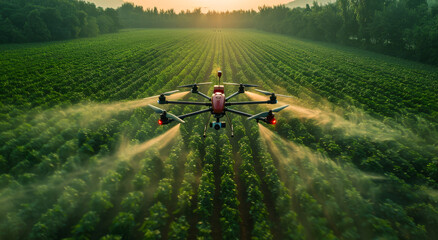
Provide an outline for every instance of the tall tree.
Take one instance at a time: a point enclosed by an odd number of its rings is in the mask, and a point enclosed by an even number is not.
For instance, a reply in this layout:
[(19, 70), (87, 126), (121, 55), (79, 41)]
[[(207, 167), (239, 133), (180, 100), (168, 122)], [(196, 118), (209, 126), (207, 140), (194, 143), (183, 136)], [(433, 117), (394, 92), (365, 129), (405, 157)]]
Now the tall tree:
[(29, 41), (39, 42), (40, 41), (46, 41), (51, 40), (51, 35), (49, 30), (46, 24), (41, 17), (40, 11), (37, 9), (35, 9), (28, 13), (26, 20), (24, 28), (26, 36)]
[(354, 18), (354, 13), (352, 4), (351, 4), (350, 0), (338, 0), (337, 3), (338, 7), (340, 10), (340, 14), (342, 18), (342, 25), (341, 29), (338, 34), (338, 37), (341, 42), (346, 42), (348, 41), (350, 37), (354, 36), (354, 38), (357, 34), (357, 22), (355, 16)]
[(416, 8), (420, 6), (421, 5), (427, 5), (427, 0), (403, 0), (406, 2), (406, 6), (409, 8)]
[(24, 37), (21, 31), (16, 27), (14, 25), (8, 18), (5, 19), (4, 20), (0, 14), (0, 43), (19, 42), (20, 42), (24, 41)]
[(361, 39), (359, 40), (363, 39), (367, 42), (368, 42), (370, 38), (369, 31), (369, 26), (372, 21), (376, 11), (381, 10), (383, 7), (385, 0), (351, 0), (352, 3), (354, 7), (355, 16), (359, 26), (358, 35), (359, 33), (358, 37)]

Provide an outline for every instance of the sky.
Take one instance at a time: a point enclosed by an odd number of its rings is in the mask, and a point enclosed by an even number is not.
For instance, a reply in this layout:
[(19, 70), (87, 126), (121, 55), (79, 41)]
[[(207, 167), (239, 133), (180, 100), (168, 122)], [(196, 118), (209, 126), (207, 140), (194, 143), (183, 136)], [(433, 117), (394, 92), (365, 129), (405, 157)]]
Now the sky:
[(268, 6), (283, 4), (293, 1), (294, 0), (123, 0), (126, 2), (133, 2), (134, 4), (143, 6), (145, 8), (152, 8), (155, 6), (159, 9), (169, 9), (173, 8), (177, 12), (188, 9), (192, 10), (195, 8), (202, 7), (202, 12), (206, 12), (209, 10), (224, 11), (228, 10), (251, 9), (257, 10), (259, 6), (267, 5)]

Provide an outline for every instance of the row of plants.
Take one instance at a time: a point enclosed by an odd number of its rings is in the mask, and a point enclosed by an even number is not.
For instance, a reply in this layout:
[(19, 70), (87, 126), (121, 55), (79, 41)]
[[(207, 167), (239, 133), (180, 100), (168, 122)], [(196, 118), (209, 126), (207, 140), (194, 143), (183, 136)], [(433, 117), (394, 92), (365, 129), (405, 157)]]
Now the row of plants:
[[(417, 89), (421, 83), (429, 85), (434, 73), (428, 67), (408, 68), (401, 62), (374, 58), (349, 51), (251, 31), (210, 31), (176, 30), (170, 32), (134, 30), (92, 39), (28, 46), (23, 49), (6, 49), (8, 71), (17, 73), (26, 80), (9, 82), (2, 94), (13, 97), (1, 104), (0, 161), (0, 211), (6, 218), (0, 218), (1, 238), (18, 239), (31, 237), (108, 239), (114, 238), (183, 239), (245, 238), (272, 239), (330, 238), (355, 239), (379, 237), (388, 238), (435, 238), (437, 220), (436, 201), (430, 191), (435, 185), (437, 169), (434, 146), (414, 139), (382, 139), (368, 135), (353, 135), (342, 125), (322, 125), (317, 121), (301, 117), (285, 110), (278, 114), (278, 125), (268, 128), (276, 137), (263, 141), (267, 136), (260, 133), (261, 126), (234, 115), (235, 139), (228, 138), (229, 130), (219, 132), (209, 129), (206, 140), (201, 138), (207, 114), (185, 119), (187, 123), (178, 127), (181, 133), (168, 157), (164, 151), (143, 153), (137, 150), (175, 125), (156, 127), (158, 116), (145, 106), (155, 100), (127, 101), (172, 90), (178, 85), (207, 81), (217, 81), (216, 72), (220, 69), (224, 74), (222, 80), (230, 82), (256, 83), (266, 90), (299, 96), (302, 100), (294, 102), (294, 106), (312, 110), (328, 96), (333, 111), (348, 122), (358, 108), (365, 107), (370, 114), (385, 116), (386, 130), (406, 120), (394, 119), (369, 104), (365, 106), (355, 97), (361, 90), (382, 92), (394, 85), (393, 96), (398, 96), (404, 85)], [(52, 88), (61, 95), (52, 102), (58, 106), (42, 105), (52, 94), (26, 99), (19, 88), (20, 83), (31, 93), (41, 85)], [(66, 96), (64, 86), (72, 86), (74, 94), (78, 93), (102, 103), (87, 102), (72, 106), (71, 96)], [(164, 108), (177, 115), (198, 110), (206, 107), (173, 105)], [(410, 127), (417, 135), (429, 128), (429, 140), (435, 139), (430, 120), (422, 128), (414, 123)], [(13, 69), (24, 64), (20, 59), (25, 49), (29, 50), (29, 71)], [(394, 107), (405, 108), (390, 95), (377, 94), (382, 101), (386, 98)], [(266, 111), (265, 107), (233, 107), (251, 113)], [(390, 82), (379, 85), (374, 81), (380, 74)], [(207, 101), (193, 93), (188, 101)], [(227, 85), (227, 97), (238, 89)], [(14, 97), (20, 95), (24, 101), (8, 102)], [(350, 103), (357, 106), (337, 111)], [(347, 85), (357, 89), (341, 91)], [(432, 88), (424, 93), (426, 97), (434, 92)], [(203, 88), (203, 92), (210, 94), (212, 89)], [(45, 57), (38, 56), (43, 50), (47, 52)], [(235, 101), (246, 99), (242, 94)], [(110, 102), (122, 98), (124, 102)]]

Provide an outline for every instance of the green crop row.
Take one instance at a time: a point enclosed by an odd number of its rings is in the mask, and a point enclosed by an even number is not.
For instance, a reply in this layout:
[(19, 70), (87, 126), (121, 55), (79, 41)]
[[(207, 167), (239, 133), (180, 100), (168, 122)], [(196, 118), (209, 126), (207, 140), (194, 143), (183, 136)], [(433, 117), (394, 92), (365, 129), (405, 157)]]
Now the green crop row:
[[(0, 238), (11, 239), (41, 238), (54, 239), (139, 239), (216, 239), (222, 237), (228, 239), (327, 239), (410, 238), (433, 239), (438, 235), (434, 226), (438, 223), (437, 202), (434, 196), (438, 171), (436, 153), (437, 72), (435, 68), (336, 46), (303, 41), (283, 36), (246, 30), (156, 30), (130, 30), (89, 39), (50, 43), (10, 46), (2, 50), (0, 80), (0, 212)], [(223, 70), (223, 81), (259, 84), (261, 89), (296, 96), (295, 100), (277, 99), (292, 105), (276, 115), (278, 123), (275, 127), (264, 127), (231, 114), (236, 138), (229, 138), (229, 126), (219, 132), (209, 128), (206, 139), (201, 138), (208, 113), (185, 119), (186, 123), (174, 129), (174, 123), (168, 126), (157, 126), (158, 115), (145, 106), (155, 100), (136, 100), (175, 89), (177, 85), (208, 81), (217, 82), (216, 70)], [(176, 115), (199, 110), (204, 106), (161, 106)], [(158, 145), (163, 149), (142, 148), (170, 129), (178, 132), (170, 139), (160, 140)], [(255, 107), (229, 107), (251, 113), (263, 112), (274, 105)], [(182, 98), (191, 101), (208, 101), (193, 93)], [(201, 86), (201, 90), (210, 96), (213, 87)], [(236, 91), (236, 87), (226, 86), (227, 96)], [(315, 115), (302, 117), (296, 108)], [(247, 100), (244, 94), (231, 101)], [(316, 117), (327, 116), (324, 122)]]

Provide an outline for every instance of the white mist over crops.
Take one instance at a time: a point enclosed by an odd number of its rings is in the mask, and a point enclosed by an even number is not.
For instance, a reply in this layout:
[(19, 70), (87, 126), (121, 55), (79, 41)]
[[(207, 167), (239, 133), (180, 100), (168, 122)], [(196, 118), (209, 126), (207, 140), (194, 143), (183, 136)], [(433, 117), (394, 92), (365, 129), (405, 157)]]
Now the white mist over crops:
[(372, 187), (375, 188), (369, 180), (385, 180), (387, 177), (376, 174), (369, 174), (361, 171), (351, 164), (341, 163), (343, 164), (337, 163), (324, 154), (311, 149), (303, 145), (288, 141), (259, 123), (258, 125), (261, 138), (272, 156), (279, 161), (279, 167), (280, 175), (285, 175), (284, 169), (291, 168), (297, 169), (297, 173), (301, 179), (305, 180), (306, 184), (313, 184), (315, 180), (314, 178), (314, 174), (321, 176), (327, 181), (333, 181), (333, 184), (339, 184), (338, 181), (344, 181), (348, 179), (355, 181), (355, 186), (359, 189)]
[[(286, 164), (295, 159), (305, 159), (317, 165), (322, 163), (335, 164), (334, 162), (330, 160), (325, 156), (318, 152), (316, 152), (307, 147), (303, 145), (299, 145), (293, 142), (285, 140), (261, 124), (259, 123), (258, 125), (261, 137), (264, 141), (270, 148), (272, 153)], [(281, 142), (282, 146), (287, 147), (280, 150), (276, 142)]]
[[(337, 171), (349, 171), (350, 173), (354, 173), (354, 175), (369, 179), (385, 179), (385, 177), (380, 175), (374, 174), (369, 174), (361, 171), (357, 169), (351, 165), (341, 165), (337, 163), (331, 159), (327, 156), (321, 153), (311, 149), (303, 145), (295, 143), (291, 141), (284, 139), (280, 136), (259, 123), (258, 123), (260, 134), (265, 144), (270, 148), (270, 153), (278, 159), (282, 161), (282, 164), (292, 164), (298, 161), (306, 161), (312, 163), (312, 165), (317, 166), (323, 167), (328, 165), (332, 168), (337, 169)], [(276, 143), (280, 143), (283, 148), (279, 149), (281, 148)]]
[[(290, 105), (281, 112), (290, 113), (291, 117), (300, 119), (313, 121), (316, 125), (320, 126), (324, 129), (341, 129), (346, 136), (361, 136), (366, 137), (375, 141), (382, 141), (393, 140), (409, 142), (422, 142), (421, 138), (415, 134), (409, 129), (398, 124), (391, 123), (390, 126), (370, 116), (363, 111), (358, 109), (354, 109), (348, 112), (342, 110), (333, 106), (329, 103), (320, 103), (317, 105), (321, 108), (311, 108), (302, 106), (299, 100), (282, 98), (280, 97), (281, 101), (278, 101), (278, 105)], [(245, 92), (248, 97), (252, 100), (262, 101), (266, 101), (267, 97), (255, 93)]]
[(180, 124), (178, 124), (171, 128), (162, 134), (152, 139), (146, 141), (142, 143), (131, 145), (124, 143), (119, 149), (117, 155), (122, 158), (131, 158), (137, 155), (146, 151), (152, 147), (158, 148), (158, 150), (169, 146), (171, 142), (175, 140), (180, 133)]
[[(86, 166), (78, 167), (74, 172), (69, 172), (59, 171), (43, 180), (30, 184), (20, 186), (16, 188), (12, 186), (1, 190), (0, 195), (0, 215), (5, 216), (6, 212), (11, 212), (15, 201), (19, 200), (22, 201), (36, 194), (40, 191), (52, 191), (56, 189), (62, 189), (66, 187), (70, 184), (77, 178), (82, 175), (91, 173), (100, 174), (116, 169), (119, 163), (124, 162), (129, 166), (132, 166), (134, 158), (150, 150), (160, 150), (168, 147), (176, 140), (177, 140), (180, 133), (180, 124), (178, 124), (160, 135), (141, 143), (132, 144), (122, 139), (120, 144), (116, 152), (109, 156), (98, 157), (92, 161), (92, 163)], [(93, 188), (95, 184), (94, 184), (87, 186)]]
[[(94, 121), (99, 120), (106, 120), (110, 119), (114, 115), (124, 111), (129, 111), (133, 110), (137, 108), (145, 107), (150, 104), (157, 104), (158, 95), (151, 97), (135, 100), (128, 101), (124, 101), (109, 103), (100, 103), (78, 104), (66, 109), (62, 109), (53, 113), (52, 116), (55, 117), (73, 117), (79, 120), (80, 126), (85, 126)], [(182, 98), (186, 96), (189, 92), (188, 90), (183, 92), (179, 92), (166, 97), (167, 100), (177, 100)]]

